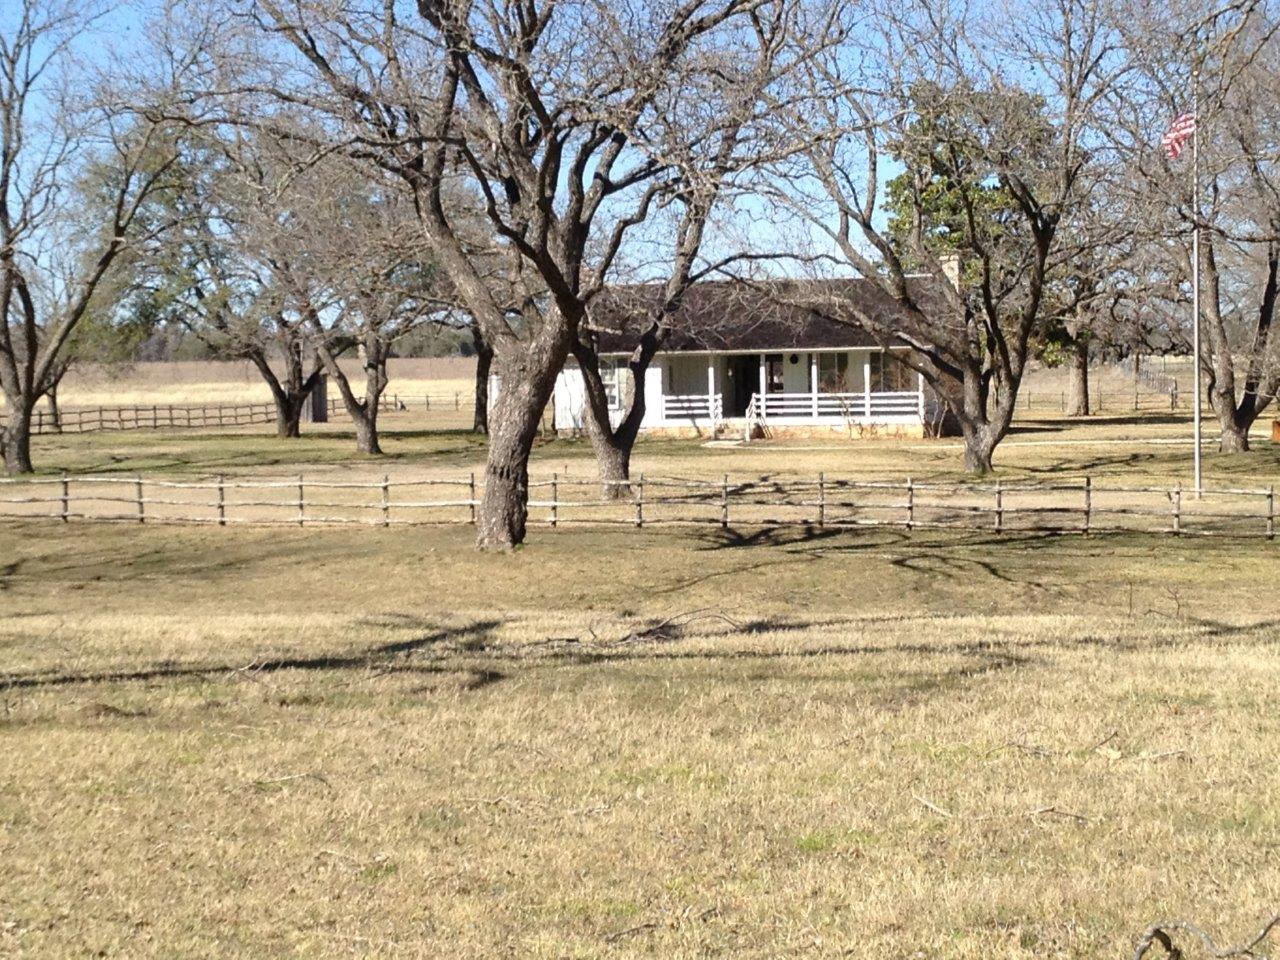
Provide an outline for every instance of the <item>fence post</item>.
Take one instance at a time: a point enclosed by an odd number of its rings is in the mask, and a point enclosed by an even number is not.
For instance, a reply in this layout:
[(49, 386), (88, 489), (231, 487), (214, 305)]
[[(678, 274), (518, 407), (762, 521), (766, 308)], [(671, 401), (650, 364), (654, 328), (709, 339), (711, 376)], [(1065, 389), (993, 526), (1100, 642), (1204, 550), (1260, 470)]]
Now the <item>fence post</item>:
[(383, 527), (389, 527), (390, 519), (390, 506), (389, 475), (384, 473), (383, 481), (381, 487), (381, 503)]
[(43, 409), (38, 409), (35, 411), (36, 415), (36, 423), (34, 433), (39, 436), (43, 431)]
[(906, 486), (906, 509), (907, 513), (906, 528), (908, 531), (912, 531), (914, 527), (914, 484), (912, 478), (908, 476)]
[(558, 473), (553, 472), (551, 484), (551, 501), (550, 524), (554, 529), (558, 523)]
[(729, 525), (729, 491), (728, 474), (726, 473), (722, 478), (721, 501), (721, 525), (723, 529), (727, 529)]
[(1002, 532), (1003, 528), (1003, 496), (1002, 481), (997, 480), (995, 490), (995, 532)]
[(455, 392), (455, 410), (460, 410), (460, 394), (457, 392)]
[(818, 527), (825, 527), (826, 517), (825, 472), (820, 472), (818, 477), (819, 497), (819, 504)]
[(177, 425), (174, 422), (174, 407), (171, 403), (168, 407), (168, 425), (171, 429)]
[(1086, 476), (1084, 483), (1084, 513), (1083, 534), (1087, 536), (1091, 530), (1092, 498), (1092, 491), (1091, 476)]
[(70, 488), (70, 483), (68, 475), (64, 472), (61, 479), (61, 512), (60, 517), (63, 522), (69, 522)]
[(636, 511), (635, 525), (638, 529), (643, 526), (644, 520), (643, 510), (644, 504), (644, 474), (640, 473), (637, 488)]
[(1268, 488), (1267, 497), (1267, 511), (1266, 534), (1268, 540), (1273, 540), (1275, 535), (1275, 491), (1274, 484)]
[(138, 523), (145, 523), (145, 513), (143, 483), (143, 478), (139, 474), (135, 481), (135, 486), (137, 513)]
[(475, 473), (472, 471), (469, 478), (469, 494), (470, 516), (470, 524), (474, 526), (476, 524), (477, 514), (476, 487)]
[(1173, 531), (1174, 535), (1180, 535), (1181, 531), (1181, 490), (1180, 485), (1171, 493)]
[(158, 405), (152, 405), (152, 429), (158, 429), (159, 425), (158, 418)]
[(218, 526), (226, 526), (225, 484), (225, 478), (222, 474), (217, 476), (217, 504)]
[(297, 503), (298, 507), (298, 513), (297, 522), (300, 527), (305, 525), (305, 500), (303, 475), (299, 473), (297, 487), (298, 499)]

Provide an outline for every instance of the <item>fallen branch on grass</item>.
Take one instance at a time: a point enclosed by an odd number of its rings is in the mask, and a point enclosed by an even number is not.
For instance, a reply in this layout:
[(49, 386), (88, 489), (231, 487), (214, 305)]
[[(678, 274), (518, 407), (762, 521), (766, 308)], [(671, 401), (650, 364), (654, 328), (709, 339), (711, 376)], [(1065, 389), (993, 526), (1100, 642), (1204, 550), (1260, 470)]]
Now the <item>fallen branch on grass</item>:
[(1213, 938), (1202, 928), (1188, 921), (1163, 921), (1148, 928), (1141, 939), (1132, 960), (1144, 960), (1153, 946), (1158, 945), (1163, 949), (1168, 960), (1184, 960), (1185, 954), (1174, 942), (1171, 933), (1178, 932), (1189, 934), (1200, 940), (1208, 954), (1215, 958), (1247, 957), (1265, 960), (1267, 956), (1253, 952), (1280, 923), (1280, 913), (1266, 922), (1252, 940), (1234, 947), (1219, 948)]
[(741, 623), (713, 609), (707, 608), (675, 615), (643, 629), (634, 631), (614, 643), (620, 644), (650, 640), (666, 640), (678, 638), (680, 632), (691, 624), (700, 620), (718, 620), (737, 630), (743, 629)]
[(954, 817), (951, 813), (921, 796), (913, 794), (913, 799), (930, 810), (945, 818), (950, 819)]
[(256, 788), (278, 785), (299, 780), (312, 779), (322, 784), (332, 792), (333, 788), (331, 783), (322, 775), (314, 772), (307, 772), (268, 779), (255, 780), (252, 785)]

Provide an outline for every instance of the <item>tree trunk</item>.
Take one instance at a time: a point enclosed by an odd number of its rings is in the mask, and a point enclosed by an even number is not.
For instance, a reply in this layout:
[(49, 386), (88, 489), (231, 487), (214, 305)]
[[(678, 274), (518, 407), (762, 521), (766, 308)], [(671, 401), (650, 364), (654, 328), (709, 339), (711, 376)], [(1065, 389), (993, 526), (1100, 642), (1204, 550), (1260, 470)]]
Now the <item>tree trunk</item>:
[(477, 329), (473, 328), (473, 338), (476, 349), (477, 364), (474, 388), (475, 396), (473, 432), (477, 434), (487, 434), (489, 430), (488, 402), (489, 380), (493, 357), (493, 350), (485, 341)]
[(1221, 453), (1241, 453), (1250, 451), (1249, 432), (1255, 418), (1246, 411), (1220, 401), (1220, 406), (1217, 410), (1221, 434), (1219, 448)]
[[(528, 488), (528, 460), (545, 400), (540, 403), (526, 384), (512, 388), (505, 384), (490, 424), (490, 435), (483, 494), (477, 512), (477, 547), (482, 550), (510, 550), (522, 543), (526, 535)], [(511, 396), (519, 390), (523, 396)]]
[(498, 357), (501, 386), (489, 420), (489, 444), (483, 495), (476, 514), (478, 550), (508, 551), (523, 542), (526, 533), (528, 490), (528, 459), (545, 409), (567, 352), (567, 344), (562, 339), (546, 344), (514, 344), (511, 349), (522, 352), (510, 357)]
[(45, 393), (54, 432), (58, 433), (62, 433), (62, 426), (60, 412), (60, 408), (57, 397), (58, 386), (54, 385)]
[(1071, 358), (1067, 415), (1075, 417), (1089, 416), (1090, 412), (1088, 359), (1088, 340), (1080, 339), (1075, 342)]
[(965, 445), (965, 469), (966, 473), (977, 476), (983, 476), (993, 471), (993, 454), (996, 443), (989, 437), (988, 432), (985, 428), (971, 428), (966, 425), (963, 429)]
[(600, 372), (599, 358), (593, 341), (582, 339), (575, 341), (574, 352), (584, 383), (584, 403), (582, 413), (597, 461), (603, 499), (628, 499), (632, 493), (629, 483), (630, 460), (645, 413), (644, 384), (652, 358), (665, 339), (665, 328), (655, 322), (642, 335), (641, 344), (628, 361), (631, 388), (628, 396), (624, 393), (626, 407), (620, 423), (614, 426), (607, 393)]
[(25, 474), (34, 472), (31, 457), (30, 445), (31, 431), (31, 410), (20, 405), (10, 405), (9, 418), (3, 430), (3, 451), (6, 473), (11, 474)]
[(597, 462), (603, 500), (622, 500), (630, 498), (632, 494), (629, 484), (632, 444), (619, 442), (614, 436), (604, 437), (594, 425), (594, 421), (588, 413), (589, 434)]
[(302, 412), (308, 396), (309, 392), (301, 396), (290, 396), (282, 392), (273, 395), (276, 411), (277, 437), (281, 439), (295, 439), (301, 437), (300, 426)]
[(277, 376), (270, 366), (265, 351), (255, 350), (248, 355), (271, 391), (276, 410), (277, 437), (281, 439), (296, 439), (301, 437), (300, 423), (303, 410), (319, 378), (320, 366), (314, 363), (310, 375), (306, 374), (303, 367), (300, 342), (296, 341), (282, 346), (281, 353), (285, 367), (285, 375), (283, 379)]
[(378, 399), (367, 400), (362, 411), (351, 413), (356, 433), (357, 453), (380, 456), (383, 452), (379, 443), (377, 423), (377, 407)]

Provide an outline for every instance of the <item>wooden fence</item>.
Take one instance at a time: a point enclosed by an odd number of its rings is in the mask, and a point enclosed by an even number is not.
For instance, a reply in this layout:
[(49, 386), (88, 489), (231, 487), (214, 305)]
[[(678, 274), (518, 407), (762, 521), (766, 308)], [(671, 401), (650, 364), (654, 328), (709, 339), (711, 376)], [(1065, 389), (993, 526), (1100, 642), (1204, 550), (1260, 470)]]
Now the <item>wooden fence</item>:
[[(726, 529), (759, 527), (948, 529), (1069, 534), (1135, 532), (1183, 535), (1275, 538), (1275, 489), (1212, 489), (1200, 500), (1177, 488), (1097, 485), (1090, 479), (1045, 484), (979, 483), (860, 480), (819, 475), (811, 478), (698, 479), (639, 475), (630, 483), (623, 498), (603, 498), (598, 480), (556, 474), (530, 483), (530, 520), (554, 528), (570, 525), (633, 527), (706, 526)], [(329, 525), (474, 524), (481, 493), (474, 473), (463, 477), (358, 481), (294, 478), (256, 479), (217, 477), (192, 481), (123, 476), (72, 476), (5, 480), (0, 485), (0, 518), (191, 524), (323, 526)]]
[(38, 408), (32, 414), (32, 430), (34, 434), (77, 433), (111, 430), (120, 430), (242, 426), (275, 422), (275, 408), (273, 402), (240, 404), (179, 404), (64, 408), (57, 420), (45, 408)]
[[(438, 411), (454, 411), (473, 410), (476, 396), (472, 392), (454, 391), (431, 394), (411, 394), (385, 393), (380, 397), (379, 406), (380, 411), (410, 411), (415, 410)], [(330, 416), (341, 414), (345, 415), (345, 408), (341, 397), (329, 396), (328, 402)]]
[[(43, 406), (33, 411), (32, 434), (79, 433), (112, 430), (202, 428), (274, 424), (276, 420), (275, 404), (270, 402), (236, 404), (164, 404), (125, 406), (75, 407), (64, 408), (57, 419)], [(435, 394), (385, 394), (380, 398), (379, 409), (386, 412), (415, 410), (438, 411), (470, 411), (475, 400), (471, 395), (460, 391)], [(335, 419), (346, 416), (341, 397), (328, 398), (329, 415)], [(0, 410), (0, 423), (4, 422), (4, 413)]]
[[(1122, 412), (1149, 413), (1166, 413), (1189, 409), (1189, 396), (1180, 395), (1175, 387), (1166, 392), (1157, 392), (1149, 390), (1091, 389), (1089, 395), (1091, 413)], [(1020, 412), (1066, 412), (1069, 396), (1067, 390), (1032, 389), (1024, 386), (1020, 391), (1017, 405)]]

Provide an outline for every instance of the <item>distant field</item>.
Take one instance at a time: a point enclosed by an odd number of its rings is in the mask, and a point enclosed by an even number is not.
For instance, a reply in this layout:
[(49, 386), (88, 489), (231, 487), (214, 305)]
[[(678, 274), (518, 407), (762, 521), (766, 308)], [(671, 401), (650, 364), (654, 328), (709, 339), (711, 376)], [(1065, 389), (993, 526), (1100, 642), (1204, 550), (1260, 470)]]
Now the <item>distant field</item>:
[[(231, 403), (270, 401), (270, 392), (253, 365), (247, 362), (200, 361), (196, 362), (138, 363), (117, 367), (84, 367), (71, 370), (58, 398), (64, 406), (96, 406), (198, 403)], [(469, 358), (404, 358), (389, 361), (390, 392), (413, 396), (461, 393), (465, 400), (474, 388), (475, 361)], [(347, 375), (357, 383), (363, 382), (357, 361), (344, 359), (341, 364)]]

